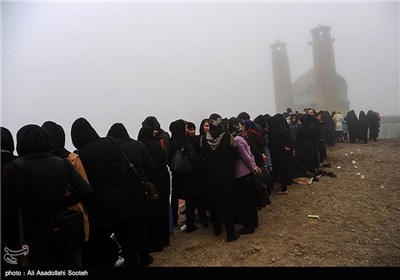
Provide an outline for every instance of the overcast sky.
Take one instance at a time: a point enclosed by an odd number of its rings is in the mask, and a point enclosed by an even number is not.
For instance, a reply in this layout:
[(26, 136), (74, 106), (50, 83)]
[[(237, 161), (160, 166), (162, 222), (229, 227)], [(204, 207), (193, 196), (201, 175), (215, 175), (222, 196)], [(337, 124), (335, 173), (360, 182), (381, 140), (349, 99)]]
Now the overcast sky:
[(320, 2), (187, 2), (78, 2), (56, 3), (2, 2), (2, 125), (10, 129), (14, 135), (21, 126), (30, 123), (41, 124), (48, 119), (63, 125), (67, 135), (67, 149), (73, 149), (70, 139), (70, 129), (74, 120), (82, 116), (90, 122), (100, 135), (104, 137), (113, 122), (122, 122), (135, 139), (144, 117), (155, 115), (166, 132), (171, 121), (181, 118), (195, 122), (197, 127), (201, 120), (216, 112), (225, 117), (235, 116), (242, 111), (247, 111), (253, 118), (262, 113), (275, 114), (275, 106), (270, 45), (279, 40), (286, 43), (291, 72), (292, 82), (313, 67), (311, 40), (311, 30), (320, 24), (331, 26), (331, 35), (335, 38), (334, 47), (337, 73), (347, 79), (350, 108), (356, 111), (373, 109), (384, 115), (399, 114), (399, 2), (324, 3)]

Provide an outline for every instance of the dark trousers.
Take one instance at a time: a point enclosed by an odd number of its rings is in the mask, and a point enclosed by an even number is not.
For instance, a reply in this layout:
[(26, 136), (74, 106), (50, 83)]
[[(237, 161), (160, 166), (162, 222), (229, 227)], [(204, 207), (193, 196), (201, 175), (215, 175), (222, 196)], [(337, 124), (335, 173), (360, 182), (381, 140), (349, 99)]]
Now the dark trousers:
[(235, 179), (236, 188), (237, 192), (237, 203), (236, 212), (239, 217), (240, 222), (242, 223), (244, 228), (249, 229), (256, 229), (258, 222), (258, 215), (256, 206), (255, 202), (256, 196), (256, 187), (253, 179), (253, 175), (254, 174), (250, 173), (246, 175)]
[[(221, 232), (221, 214), (222, 214), (225, 227), (225, 228), (227, 232), (227, 239), (233, 239), (236, 235), (236, 233), (234, 223), (234, 217), (235, 207), (232, 205), (220, 205), (222, 206), (218, 208), (210, 209), (211, 220), (213, 225), (214, 233), (218, 236)], [(223, 204), (230, 204), (230, 201), (223, 201), (225, 202), (220, 202)], [(232, 202), (232, 204), (235, 204), (235, 202)], [(233, 207), (229, 207), (229, 206), (233, 206)]]

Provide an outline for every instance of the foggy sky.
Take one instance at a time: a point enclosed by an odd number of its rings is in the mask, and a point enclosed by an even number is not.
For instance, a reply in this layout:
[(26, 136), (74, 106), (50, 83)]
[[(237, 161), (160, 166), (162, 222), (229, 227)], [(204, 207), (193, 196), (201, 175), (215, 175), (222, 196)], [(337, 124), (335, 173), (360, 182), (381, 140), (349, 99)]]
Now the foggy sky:
[(2, 125), (10, 129), (14, 136), (19, 128), (28, 123), (40, 124), (50, 119), (63, 126), (67, 136), (67, 148), (73, 150), (70, 138), (70, 128), (75, 119), (84, 116), (103, 137), (114, 122), (122, 122), (127, 128), (132, 138), (136, 138), (145, 116), (155, 115), (166, 132), (171, 121), (181, 118), (194, 122), (198, 128), (201, 120), (216, 112), (225, 117), (235, 116), (242, 111), (247, 111), (253, 118), (260, 114), (275, 114), (275, 106), (270, 45), (279, 40), (286, 43), (292, 82), (313, 67), (312, 47), (307, 44), (312, 39), (310, 31), (320, 24), (331, 26), (337, 73), (346, 78), (351, 109), (356, 111), (373, 109), (384, 115), (399, 114), (399, 3), (314, 3), (240, 2), (125, 2), (25, 3), (2, 2)]

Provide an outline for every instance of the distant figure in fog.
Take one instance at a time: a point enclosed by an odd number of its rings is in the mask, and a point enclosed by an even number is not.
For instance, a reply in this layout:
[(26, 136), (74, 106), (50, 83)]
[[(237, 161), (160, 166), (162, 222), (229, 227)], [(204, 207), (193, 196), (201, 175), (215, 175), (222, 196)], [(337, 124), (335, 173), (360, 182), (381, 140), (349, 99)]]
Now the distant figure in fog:
[(363, 141), (363, 143), (367, 143), (368, 141), (368, 120), (366, 115), (364, 111), (360, 111), (359, 116), (359, 120), (358, 135), (358, 139), (359, 141)]
[(379, 113), (369, 110), (367, 114), (368, 123), (369, 129), (369, 140), (377, 141), (378, 136), (379, 132), (380, 124), (380, 118)]

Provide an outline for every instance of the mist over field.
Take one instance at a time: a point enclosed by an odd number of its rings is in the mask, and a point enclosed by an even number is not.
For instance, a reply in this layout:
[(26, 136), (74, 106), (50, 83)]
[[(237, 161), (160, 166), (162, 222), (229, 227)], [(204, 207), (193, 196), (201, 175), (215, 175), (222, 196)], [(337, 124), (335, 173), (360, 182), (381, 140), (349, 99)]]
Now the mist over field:
[(71, 124), (79, 117), (85, 117), (103, 137), (114, 122), (122, 122), (127, 128), (132, 138), (136, 138), (145, 116), (155, 115), (166, 132), (171, 121), (181, 118), (194, 122), (198, 128), (201, 120), (216, 112), (225, 117), (235, 116), (245, 110), (254, 118), (259, 114), (275, 114), (275, 103), (271, 48), (277, 39), (286, 44), (292, 82), (314, 67), (312, 48), (308, 43), (312, 40), (310, 31), (320, 25), (330, 25), (337, 73), (346, 78), (350, 108), (356, 111), (373, 109), (383, 116), (399, 115), (399, 2), (329, 2), (137, 2), (17, 2), (1, 2), (2, 28), (2, 105), (1, 125), (7, 127), (14, 135), (25, 124), (34, 123), (40, 125), (49, 119), (63, 125), (67, 138), (67, 148), (73, 151), (70, 135)]

